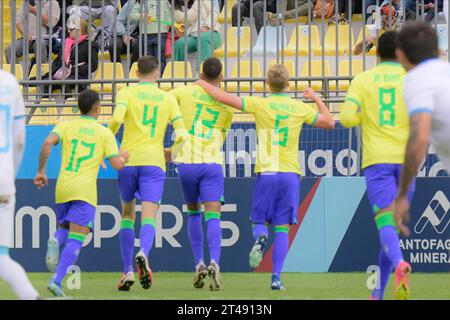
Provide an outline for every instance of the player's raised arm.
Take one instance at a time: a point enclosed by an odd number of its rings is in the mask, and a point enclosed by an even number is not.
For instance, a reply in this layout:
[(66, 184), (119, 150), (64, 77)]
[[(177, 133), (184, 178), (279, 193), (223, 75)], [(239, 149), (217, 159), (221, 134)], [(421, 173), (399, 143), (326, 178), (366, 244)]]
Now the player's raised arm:
[(331, 114), (328, 109), (325, 105), (320, 97), (316, 94), (312, 88), (307, 88), (304, 92), (304, 97), (315, 102), (318, 107), (319, 111), (317, 118), (314, 123), (314, 127), (317, 127), (327, 129), (333, 129), (335, 126), (335, 122), (332, 115)]
[[(60, 135), (56, 131), (52, 131), (45, 140), (41, 148), (39, 156), (38, 171), (34, 179), (34, 183), (37, 187), (40, 190), (48, 184), (48, 179), (46, 175), (46, 167), (47, 161), (50, 156), (53, 146), (59, 143), (60, 139)], [(57, 130), (58, 126), (54, 129)]]
[(195, 84), (199, 85), (210, 95), (217, 101), (222, 103), (239, 110), (242, 110), (242, 104), (243, 106), (242, 100), (241, 98), (235, 95), (228, 93), (221, 89), (209, 83), (204, 80), (198, 80)]

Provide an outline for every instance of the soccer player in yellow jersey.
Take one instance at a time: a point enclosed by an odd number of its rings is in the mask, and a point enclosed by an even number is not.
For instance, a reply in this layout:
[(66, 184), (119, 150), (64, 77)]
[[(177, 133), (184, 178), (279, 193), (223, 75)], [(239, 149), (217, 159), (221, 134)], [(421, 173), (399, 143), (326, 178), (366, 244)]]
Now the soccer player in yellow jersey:
[(139, 83), (119, 91), (116, 98), (116, 107), (109, 127), (115, 135), (123, 122), (124, 126), (123, 135), (121, 146), (129, 152), (129, 161), (124, 169), (120, 170), (118, 176), (119, 186), (122, 203), (122, 218), (121, 229), (119, 234), (123, 264), (123, 274), (117, 288), (122, 291), (129, 291), (134, 282), (133, 260), (135, 236), (134, 226), (135, 218), (135, 202), (137, 197), (142, 203), (142, 214), (140, 236), (140, 249), (135, 258), (140, 283), (144, 289), (150, 288), (153, 280), (152, 274), (148, 261), (148, 255), (153, 245), (155, 234), (156, 216), (163, 193), (166, 167), (163, 142), (167, 127), (170, 121), (175, 129), (178, 138), (182, 139), (185, 132), (184, 126), (177, 101), (173, 95), (158, 88), (156, 82), (159, 72), (159, 62), (155, 57), (145, 56), (138, 60), (137, 75), (139, 79)]
[[(188, 210), (188, 233), (195, 261), (194, 288), (203, 288), (205, 276), (210, 275), (210, 290), (220, 290), (222, 285), (219, 270), (222, 233), (220, 224), (221, 208), (224, 192), (224, 183), (222, 147), (233, 118), (233, 112), (231, 108), (216, 101), (198, 85), (189, 85), (173, 89), (172, 93), (178, 101), (185, 125), (189, 133), (188, 139), (178, 153), (173, 155), (173, 160), (177, 165), (177, 169)], [(221, 61), (216, 58), (212, 57), (204, 61), (200, 78), (213, 85), (218, 87), (223, 78)], [(210, 255), (210, 264), (208, 269), (204, 263), (203, 236), (201, 204), (204, 203), (204, 217), (207, 227), (207, 238)]]
[[(393, 214), (393, 202), (397, 193), (409, 130), (409, 123), (408, 112), (404, 102), (403, 89), (405, 70), (396, 60), (396, 32), (388, 31), (379, 38), (377, 52), (380, 62), (377, 66), (356, 76), (352, 82), (340, 113), (340, 119), (343, 126), (348, 127), (361, 126), (362, 130), (363, 157), (362, 164), (366, 181), (368, 197), (375, 217), (375, 222), (379, 231), (381, 248), (379, 256), (380, 282), (371, 295), (371, 299), (383, 299), (384, 293), (392, 268), (396, 269), (395, 297), (399, 299), (407, 298), (409, 292), (408, 283), (408, 275), (411, 270), (410, 265), (404, 261), (400, 247), (399, 238)], [(414, 185), (409, 192), (409, 200), (411, 200), (414, 190)]]
[[(66, 274), (68, 267), (75, 264), (84, 240), (91, 230), (97, 203), (97, 179), (99, 168), (104, 159), (107, 159), (114, 169), (119, 170), (123, 167), (128, 157), (127, 151), (119, 153), (116, 139), (109, 129), (102, 126), (96, 121), (101, 111), (99, 95), (96, 91), (87, 90), (80, 93), (78, 102), (78, 106), (82, 116), (78, 119), (58, 124), (46, 139), (40, 151), (38, 172), (34, 179), (34, 183), (40, 190), (49, 183), (45, 173), (46, 165), (53, 146), (61, 142), (62, 146), (62, 160), (60, 172), (56, 184), (56, 213), (59, 226), (54, 238), (49, 239), (47, 258), (47, 263), (52, 270), (57, 263), (55, 272), (48, 285), (49, 291), (56, 296), (65, 296), (60, 284)], [(64, 247), (59, 260), (59, 247)]]
[(268, 237), (268, 224), (274, 225), (275, 235), (273, 257), (273, 270), (271, 286), (271, 290), (285, 290), (280, 276), (288, 250), (289, 244), (288, 234), (290, 225), (297, 223), (297, 214), (299, 201), (301, 169), (300, 171), (298, 152), (300, 132), (304, 122), (316, 127), (334, 129), (334, 119), (320, 98), (310, 88), (304, 91), (305, 98), (313, 100), (317, 105), (319, 112), (309, 105), (291, 98), (286, 92), (289, 87), (289, 75), (287, 69), (280, 63), (268, 69), (267, 81), (271, 94), (268, 98), (256, 97), (247, 97), (241, 98), (227, 93), (205, 81), (199, 80), (198, 83), (216, 100), (240, 110), (253, 114), (255, 118), (258, 140), (258, 150), (255, 171), (257, 175), (257, 179), (254, 192), (251, 219), (253, 223), (253, 235), (256, 241), (249, 255), (249, 263), (252, 268), (256, 268), (261, 262)]

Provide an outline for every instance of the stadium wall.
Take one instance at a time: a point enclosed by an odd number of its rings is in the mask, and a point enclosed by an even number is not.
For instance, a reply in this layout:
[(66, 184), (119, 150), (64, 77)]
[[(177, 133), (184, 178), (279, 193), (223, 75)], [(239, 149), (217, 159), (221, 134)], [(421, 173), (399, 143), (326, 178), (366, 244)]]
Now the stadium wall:
[[(298, 211), (298, 225), (291, 228), (289, 253), (285, 265), (285, 272), (331, 272), (366, 271), (369, 266), (376, 264), (379, 250), (378, 237), (366, 193), (364, 177), (337, 177), (307, 178), (302, 179), (301, 192), (301, 204)], [(11, 253), (30, 271), (45, 271), (45, 247), (48, 236), (54, 232), (56, 225), (54, 206), (54, 190), (59, 158), (58, 149), (53, 152), (51, 162), (55, 162), (49, 170), (51, 180), (47, 189), (38, 192), (31, 182), (37, 162), (39, 143), (52, 128), (46, 127), (28, 127), (28, 137), (33, 137), (33, 144), (30, 139), (17, 185), (17, 200), (13, 239), (14, 248)], [(450, 200), (450, 179), (446, 177), (418, 178), (416, 194), (412, 204), (411, 238), (401, 240), (405, 251), (405, 259), (411, 262), (415, 271), (432, 272), (445, 272), (450, 270)], [(86, 246), (81, 254), (78, 264), (83, 271), (121, 271), (121, 266), (118, 235), (120, 223), (120, 206), (117, 183), (111, 170), (102, 170), (98, 185), (99, 201), (93, 235), (86, 240)], [(185, 220), (186, 216), (180, 186), (177, 178), (168, 178), (166, 184), (160, 213), (158, 217), (155, 247), (149, 259), (153, 269), (159, 271), (192, 271), (193, 260), (188, 240)], [(248, 217), (251, 209), (252, 190), (255, 181), (253, 177), (241, 178), (227, 178), (225, 185), (226, 204), (222, 214), (223, 242), (222, 270), (227, 271), (242, 272), (251, 271), (248, 265), (248, 253), (253, 241)], [(271, 266), (271, 245), (257, 271), (269, 271)]]

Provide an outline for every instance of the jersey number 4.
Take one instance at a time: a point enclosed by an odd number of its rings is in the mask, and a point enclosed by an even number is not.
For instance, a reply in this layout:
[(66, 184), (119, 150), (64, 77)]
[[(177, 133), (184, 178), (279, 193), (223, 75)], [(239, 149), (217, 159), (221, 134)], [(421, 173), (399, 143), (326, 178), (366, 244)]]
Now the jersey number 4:
[(395, 88), (379, 88), (379, 104), (380, 108), (379, 113), (379, 124), (382, 128), (382, 126), (390, 126), (395, 127), (395, 111), (394, 107), (396, 103), (396, 92)]
[[(77, 173), (83, 161), (89, 160), (90, 159), (94, 156), (95, 148), (95, 143), (87, 143), (83, 141), (81, 141), (77, 139), (74, 139), (70, 142), (72, 142), (72, 149), (70, 158), (68, 166), (65, 169), (66, 171), (73, 172)], [(80, 146), (80, 145), (84, 148), (82, 149), (87, 149), (87, 154), (83, 156), (79, 157), (78, 158), (77, 152)], [(74, 169), (75, 158), (77, 157), (75, 167)]]
[(158, 111), (158, 107), (156, 106), (153, 107), (152, 116), (153, 117), (149, 118), (149, 114), (152, 113), (149, 111), (150, 107), (146, 105), (144, 107), (143, 119), (142, 123), (144, 126), (148, 126), (149, 125), (151, 127), (150, 132), (150, 136), (152, 139), (155, 135), (155, 130), (157, 122)]

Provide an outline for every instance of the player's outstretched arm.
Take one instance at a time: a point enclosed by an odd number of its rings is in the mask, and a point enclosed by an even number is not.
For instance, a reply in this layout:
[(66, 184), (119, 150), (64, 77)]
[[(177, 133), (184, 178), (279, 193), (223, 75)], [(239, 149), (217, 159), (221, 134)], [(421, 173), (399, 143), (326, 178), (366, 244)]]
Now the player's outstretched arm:
[(52, 132), (48, 136), (44, 142), (41, 148), (39, 156), (38, 171), (33, 181), (36, 186), (40, 190), (48, 184), (48, 179), (46, 175), (46, 167), (47, 161), (50, 155), (53, 146), (59, 143), (60, 139), (58, 134)]
[(422, 112), (414, 114), (410, 118), (410, 134), (406, 149), (405, 158), (401, 176), (398, 194), (395, 203), (395, 219), (401, 233), (405, 236), (409, 236), (409, 230), (406, 225), (409, 220), (409, 205), (408, 194), (412, 183), (419, 169), (421, 163), (427, 153), (432, 122), (431, 114)]
[(118, 156), (108, 159), (109, 162), (112, 168), (113, 168), (116, 170), (121, 170), (125, 165), (128, 161), (128, 159), (129, 155), (127, 151), (121, 150), (120, 150)]
[(239, 97), (235, 95), (228, 93), (217, 87), (203, 80), (198, 80), (195, 84), (199, 85), (210, 95), (217, 101), (222, 103), (239, 110), (242, 110), (242, 99)]
[(331, 114), (328, 109), (325, 105), (322, 100), (315, 92), (312, 88), (307, 88), (304, 92), (304, 97), (307, 99), (314, 101), (318, 107), (319, 111), (319, 114), (314, 124), (314, 127), (317, 127), (327, 129), (333, 129), (335, 126), (335, 122), (332, 115)]

